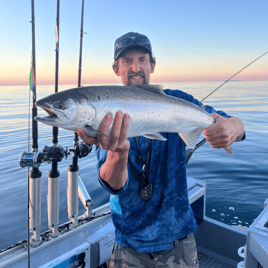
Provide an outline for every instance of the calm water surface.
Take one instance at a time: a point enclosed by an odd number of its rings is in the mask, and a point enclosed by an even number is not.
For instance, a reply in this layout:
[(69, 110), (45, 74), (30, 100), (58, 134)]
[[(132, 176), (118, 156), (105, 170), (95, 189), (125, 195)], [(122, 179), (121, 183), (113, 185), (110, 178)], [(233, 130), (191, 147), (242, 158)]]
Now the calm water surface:
[[(268, 144), (267, 140), (268, 136), (268, 81), (260, 82), (229, 82), (203, 102), (218, 110), (222, 110), (231, 115), (240, 117), (245, 122), (246, 140), (242, 142), (238, 142), (233, 145), (235, 155), (232, 157), (223, 150), (212, 149), (209, 144), (205, 144), (195, 152), (188, 164), (187, 170), (188, 176), (205, 181), (207, 185), (207, 195), (206, 212), (207, 216), (228, 224), (249, 226), (258, 215), (263, 208), (263, 203), (268, 197), (268, 154), (267, 150)], [(19, 159), (20, 153), (28, 149), (28, 113), (29, 93), (28, 86), (0, 87), (0, 152), (1, 168), (0, 179), (1, 183), (0, 194), (1, 203), (0, 208), (0, 250), (27, 237), (27, 169), (19, 167)], [(97, 178), (95, 153), (91, 153), (90, 155), (79, 161), (79, 172), (94, 202), (94, 208), (108, 202), (109, 196), (98, 183)], [(165, 83), (164, 88), (180, 89), (193, 95), (200, 100), (221, 84), (220, 83)], [(60, 175), (60, 224), (68, 220), (66, 191), (67, 185), (67, 166), (71, 164), (71, 156), (59, 163)], [(47, 173), (50, 169), (50, 165), (45, 163), (40, 166), (42, 173), (42, 232), (47, 230), (47, 209), (46, 205), (47, 193)], [(44, 145), (51, 145), (51, 127), (39, 123), (39, 151), (41, 151)], [(73, 147), (73, 133), (60, 129), (59, 134), (59, 145)], [(37, 100), (54, 92), (54, 86), (37, 86)], [(80, 202), (79, 214), (84, 214), (84, 208)], [(72, 87), (70, 86), (60, 86), (59, 91)], [(38, 109), (39, 116), (46, 113)]]

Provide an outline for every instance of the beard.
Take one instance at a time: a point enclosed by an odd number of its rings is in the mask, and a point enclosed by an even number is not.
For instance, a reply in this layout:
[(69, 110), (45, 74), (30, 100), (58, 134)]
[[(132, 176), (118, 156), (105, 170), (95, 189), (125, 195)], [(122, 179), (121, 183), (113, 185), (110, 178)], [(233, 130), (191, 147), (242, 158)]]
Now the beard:
[[(143, 72), (140, 71), (136, 73), (132, 72), (131, 71), (128, 75), (127, 85), (130, 86), (135, 86), (147, 84), (146, 82), (146, 78)], [(137, 81), (135, 81), (136, 79), (133, 77), (141, 77), (137, 79)]]

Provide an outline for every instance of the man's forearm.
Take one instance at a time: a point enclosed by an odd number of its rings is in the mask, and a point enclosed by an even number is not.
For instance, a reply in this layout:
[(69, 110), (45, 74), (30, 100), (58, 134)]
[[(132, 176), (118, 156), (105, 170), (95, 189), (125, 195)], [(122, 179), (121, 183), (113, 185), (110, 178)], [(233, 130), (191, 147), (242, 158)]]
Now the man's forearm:
[(128, 160), (128, 151), (121, 153), (110, 151), (108, 151), (107, 157), (105, 162), (101, 168), (100, 171), (100, 177), (110, 185), (113, 189), (117, 190), (125, 186), (128, 176), (127, 166)]

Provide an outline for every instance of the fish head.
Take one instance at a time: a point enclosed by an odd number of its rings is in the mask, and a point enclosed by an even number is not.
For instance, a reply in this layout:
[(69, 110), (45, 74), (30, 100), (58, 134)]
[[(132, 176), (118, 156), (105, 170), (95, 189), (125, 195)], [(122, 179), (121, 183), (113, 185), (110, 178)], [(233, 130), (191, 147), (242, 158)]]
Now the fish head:
[(36, 116), (35, 120), (48, 125), (60, 127), (72, 131), (76, 131), (77, 128), (81, 128), (88, 124), (92, 120), (95, 118), (96, 114), (95, 109), (91, 103), (86, 100), (82, 98), (73, 98), (70, 96), (64, 96), (63, 92), (60, 92), (47, 97), (37, 101), (35, 105), (41, 108), (49, 114), (45, 117)]

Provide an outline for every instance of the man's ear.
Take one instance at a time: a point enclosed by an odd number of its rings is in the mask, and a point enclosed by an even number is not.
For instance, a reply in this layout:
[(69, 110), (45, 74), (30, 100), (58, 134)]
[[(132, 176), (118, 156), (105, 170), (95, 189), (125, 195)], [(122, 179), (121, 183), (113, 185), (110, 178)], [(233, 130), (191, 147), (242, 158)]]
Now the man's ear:
[(155, 62), (151, 64), (150, 67), (150, 73), (154, 73), (156, 62)]
[(112, 66), (114, 73), (118, 76), (120, 76), (119, 69), (119, 67), (117, 66)]

